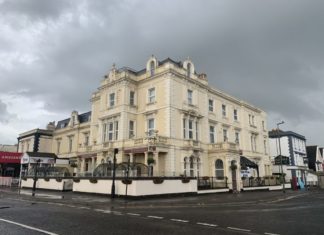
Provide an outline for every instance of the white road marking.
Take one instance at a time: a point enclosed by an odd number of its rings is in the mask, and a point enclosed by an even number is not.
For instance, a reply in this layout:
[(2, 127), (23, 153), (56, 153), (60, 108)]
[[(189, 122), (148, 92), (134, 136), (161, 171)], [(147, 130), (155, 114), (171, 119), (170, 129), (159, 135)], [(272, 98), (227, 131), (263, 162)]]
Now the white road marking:
[(90, 210), (92, 208), (86, 207), (76, 207), (79, 209), (85, 209)]
[(112, 213), (112, 211), (108, 210), (104, 210), (101, 212), (108, 214)]
[(140, 216), (140, 214), (132, 213), (127, 213), (128, 215), (135, 216)]
[(281, 234), (269, 233), (265, 232), (264, 234), (267, 235), (279, 235)]
[(206, 223), (197, 222), (198, 225), (201, 225), (213, 227), (217, 227), (219, 225)]
[(99, 212), (104, 212), (106, 210), (100, 209), (94, 209), (94, 211)]
[(159, 219), (163, 219), (163, 217), (155, 216), (147, 216), (148, 218)]
[(172, 221), (179, 222), (188, 223), (189, 221), (188, 220), (174, 219), (169, 219)]
[(0, 221), (6, 222), (12, 224), (16, 225), (32, 230), (44, 233), (50, 235), (59, 235), (55, 233), (54, 233), (44, 230), (40, 229), (30, 226), (23, 224), (8, 220), (0, 218)]
[(239, 228), (233, 227), (226, 227), (229, 229), (238, 231), (251, 232), (251, 230)]

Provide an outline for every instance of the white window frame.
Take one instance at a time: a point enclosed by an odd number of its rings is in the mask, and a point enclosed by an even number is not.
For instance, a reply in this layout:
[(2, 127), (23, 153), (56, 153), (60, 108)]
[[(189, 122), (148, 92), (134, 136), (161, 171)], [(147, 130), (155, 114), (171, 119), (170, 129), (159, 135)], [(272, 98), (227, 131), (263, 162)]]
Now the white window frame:
[(192, 105), (193, 103), (193, 90), (189, 89), (187, 91), (187, 101), (189, 105)]
[(129, 104), (132, 106), (136, 105), (135, 104), (135, 91), (130, 91), (129, 96)]
[(210, 143), (213, 143), (211, 144), (215, 143), (215, 126), (211, 125), (209, 127), (209, 138), (210, 136), (209, 140), (210, 138)]
[(193, 131), (194, 121), (191, 119), (189, 119), (188, 122), (188, 139), (193, 139), (194, 137), (193, 138), (193, 133), (194, 129)]
[(110, 93), (109, 96), (109, 107), (114, 107), (115, 105), (115, 93)]
[(210, 99), (209, 98), (208, 104), (208, 108), (209, 112), (214, 112), (214, 100)]
[[(129, 139), (133, 139), (131, 138), (135, 137), (135, 121), (131, 120), (129, 122)], [(132, 122), (132, 126), (131, 124)]]
[(155, 87), (148, 89), (148, 103), (154, 103), (155, 101)]
[(238, 121), (238, 110), (236, 109), (233, 110), (233, 115), (234, 121)]
[(147, 128), (148, 136), (152, 136), (154, 135), (155, 127), (155, 119), (153, 118), (149, 118), (147, 121)]
[(222, 104), (222, 116), (225, 117), (226, 117), (227, 114), (226, 109), (226, 105), (224, 104)]

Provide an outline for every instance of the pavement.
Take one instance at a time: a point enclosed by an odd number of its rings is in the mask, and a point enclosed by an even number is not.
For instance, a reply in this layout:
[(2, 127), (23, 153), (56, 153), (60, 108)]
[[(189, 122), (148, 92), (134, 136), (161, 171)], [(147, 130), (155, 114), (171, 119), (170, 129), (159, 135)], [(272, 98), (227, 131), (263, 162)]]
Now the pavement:
[(171, 196), (133, 198), (120, 198), (118, 197), (111, 199), (110, 195), (91, 194), (83, 193), (77, 193), (69, 191), (65, 192), (37, 189), (35, 192), (35, 197), (32, 197), (32, 189), (23, 189), (19, 191), (17, 188), (0, 187), (0, 193), (8, 195), (13, 199), (36, 200), (39, 202), (51, 202), (55, 201), (68, 204), (79, 205), (84, 205), (92, 207), (113, 206), (124, 207), (127, 205), (128, 207), (147, 206), (180, 206), (192, 206), (196, 205), (201, 206), (206, 206), (214, 204), (221, 205), (240, 203), (249, 204), (263, 203), (269, 201), (273, 201), (289, 199), (292, 197), (299, 197), (305, 194), (308, 194), (317, 190), (316, 188), (310, 191), (304, 190), (292, 191), (294, 190), (288, 190), (284, 193), (281, 191), (251, 191), (236, 193), (224, 193), (182, 196)]

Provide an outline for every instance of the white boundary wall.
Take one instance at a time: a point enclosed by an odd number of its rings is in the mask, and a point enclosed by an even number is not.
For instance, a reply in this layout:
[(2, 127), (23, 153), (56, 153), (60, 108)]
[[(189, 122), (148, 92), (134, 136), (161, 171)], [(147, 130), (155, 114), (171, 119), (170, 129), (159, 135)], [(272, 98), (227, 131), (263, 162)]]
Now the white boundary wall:
[[(154, 184), (152, 178), (147, 180), (132, 180), (132, 183), (127, 185), (127, 196), (139, 196), (160, 195), (167, 194), (190, 193), (197, 193), (197, 179), (190, 179), (190, 182), (184, 184), (181, 179), (174, 179), (176, 180), (168, 179), (164, 179), (163, 183), (159, 184)], [(89, 179), (80, 179), (80, 182), (73, 182), (73, 191), (76, 192), (97, 193), (100, 194), (111, 194), (112, 179), (98, 179), (96, 183), (91, 183)], [(115, 191), (116, 195), (126, 195), (126, 184), (123, 184), (121, 180), (115, 180)]]
[[(38, 178), (36, 182), (36, 188), (39, 189), (43, 189), (56, 190), (61, 191), (72, 190), (73, 186), (73, 180), (71, 179), (62, 179), (62, 181), (60, 182), (56, 182), (58, 181), (54, 178), (50, 178), (49, 181), (46, 181), (42, 178)], [(24, 188), (32, 188), (34, 180), (31, 178), (27, 178), (27, 180), (21, 180), (21, 187)]]

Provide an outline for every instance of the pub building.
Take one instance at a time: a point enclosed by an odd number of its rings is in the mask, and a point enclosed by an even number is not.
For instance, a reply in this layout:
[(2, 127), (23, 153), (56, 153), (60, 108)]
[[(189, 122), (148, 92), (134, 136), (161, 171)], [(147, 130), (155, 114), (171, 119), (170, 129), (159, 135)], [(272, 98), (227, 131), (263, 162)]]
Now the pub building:
[(20, 164), (21, 158), (23, 154), (22, 153), (14, 152), (4, 152), (0, 151), (0, 177), (15, 177), (13, 178), (19, 177), (20, 171)]

